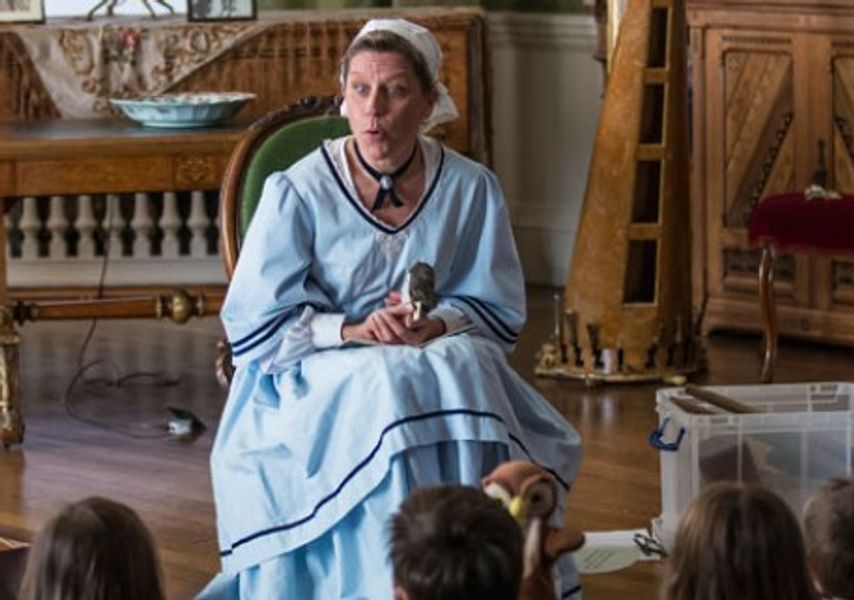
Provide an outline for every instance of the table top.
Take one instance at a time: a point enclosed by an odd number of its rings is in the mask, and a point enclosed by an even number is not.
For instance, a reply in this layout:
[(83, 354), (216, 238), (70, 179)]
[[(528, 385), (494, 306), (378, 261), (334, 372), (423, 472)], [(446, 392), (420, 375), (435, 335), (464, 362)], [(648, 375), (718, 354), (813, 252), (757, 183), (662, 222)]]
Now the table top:
[(194, 128), (166, 128), (146, 127), (129, 120), (104, 120), (100, 119), (82, 120), (59, 119), (53, 120), (0, 124), (0, 160), (55, 157), (76, 154), (91, 155), (101, 153), (132, 155), (151, 154), (153, 150), (158, 153), (185, 153), (193, 151), (230, 151), (253, 120), (238, 120), (214, 126)]

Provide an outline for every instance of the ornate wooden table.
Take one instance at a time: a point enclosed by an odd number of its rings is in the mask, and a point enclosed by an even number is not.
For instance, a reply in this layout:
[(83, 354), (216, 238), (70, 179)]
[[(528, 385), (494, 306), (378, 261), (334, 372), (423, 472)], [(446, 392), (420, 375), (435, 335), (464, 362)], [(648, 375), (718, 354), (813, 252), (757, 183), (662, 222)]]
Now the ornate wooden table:
[[(67, 195), (148, 191), (183, 191), (218, 188), (231, 151), (249, 123), (239, 122), (214, 128), (194, 129), (158, 129), (142, 127), (128, 121), (94, 120), (88, 121), (57, 120), (15, 124), (0, 124), (0, 198), (51, 195)], [(17, 337), (11, 315), (7, 308), (5, 227), (0, 227), (0, 328), (0, 443), (5, 446), (22, 441), (23, 425), (17, 389)], [(97, 311), (88, 303), (64, 303), (61, 308), (48, 305), (40, 307), (42, 319), (53, 310), (65, 318), (91, 318), (101, 316), (130, 316), (121, 311), (160, 311), (161, 300), (118, 300), (112, 308), (108, 302)], [(186, 304), (187, 298), (162, 299), (163, 309), (175, 319), (179, 304)], [(189, 309), (196, 312), (218, 312), (218, 302), (208, 302), (205, 307)]]
[(24, 124), (0, 124), (0, 197), (134, 192), (140, 191), (217, 189), (230, 153), (248, 123), (240, 122), (215, 128), (193, 129), (159, 129), (143, 127), (128, 121), (98, 120), (57, 120), (32, 122)]

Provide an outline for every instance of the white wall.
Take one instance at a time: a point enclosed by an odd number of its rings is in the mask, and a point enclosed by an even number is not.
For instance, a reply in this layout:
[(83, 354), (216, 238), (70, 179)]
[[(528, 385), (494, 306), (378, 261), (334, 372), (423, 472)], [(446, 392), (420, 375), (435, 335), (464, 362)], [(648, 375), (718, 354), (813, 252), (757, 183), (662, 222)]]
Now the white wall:
[(494, 167), (502, 183), (510, 209), (527, 282), (564, 286), (575, 237), (599, 112), (603, 80), (600, 64), (592, 59), (596, 38), (593, 16), (549, 14), (489, 13), (489, 32), (493, 77)]

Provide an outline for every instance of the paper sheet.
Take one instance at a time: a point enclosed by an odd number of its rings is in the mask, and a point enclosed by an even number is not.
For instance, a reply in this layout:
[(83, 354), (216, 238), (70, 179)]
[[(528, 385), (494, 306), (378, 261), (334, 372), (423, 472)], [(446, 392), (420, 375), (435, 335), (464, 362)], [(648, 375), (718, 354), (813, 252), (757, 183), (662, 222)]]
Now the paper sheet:
[(626, 568), (640, 560), (659, 560), (658, 556), (653, 554), (649, 555), (645, 554), (634, 539), (636, 534), (648, 537), (648, 533), (644, 528), (635, 530), (621, 530), (602, 532), (585, 532), (585, 543), (580, 549), (573, 553), (573, 557), (580, 572), (587, 574), (604, 573), (616, 571)]

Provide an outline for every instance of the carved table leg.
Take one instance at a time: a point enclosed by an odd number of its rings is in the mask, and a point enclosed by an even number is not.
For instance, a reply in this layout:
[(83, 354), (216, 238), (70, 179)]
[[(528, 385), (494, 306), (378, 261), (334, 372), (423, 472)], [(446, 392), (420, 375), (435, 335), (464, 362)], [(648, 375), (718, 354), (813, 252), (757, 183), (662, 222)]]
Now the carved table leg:
[(767, 243), (763, 248), (759, 271), (759, 292), (764, 338), (764, 346), (763, 361), (760, 376), (760, 383), (770, 383), (773, 378), (774, 365), (776, 360), (778, 335), (777, 326), (775, 300), (773, 282), (773, 271), (775, 256), (774, 248)]
[(24, 424), (20, 408), (20, 401), (18, 383), (19, 368), (18, 357), (20, 338), (15, 330), (11, 314), (6, 308), (0, 308), (0, 441), (5, 449), (12, 444), (19, 444), (23, 442)]
[(230, 345), (226, 339), (222, 339), (217, 344), (217, 357), (215, 361), (215, 372), (217, 380), (224, 390), (228, 390), (234, 374), (235, 368), (232, 361), (232, 353)]

